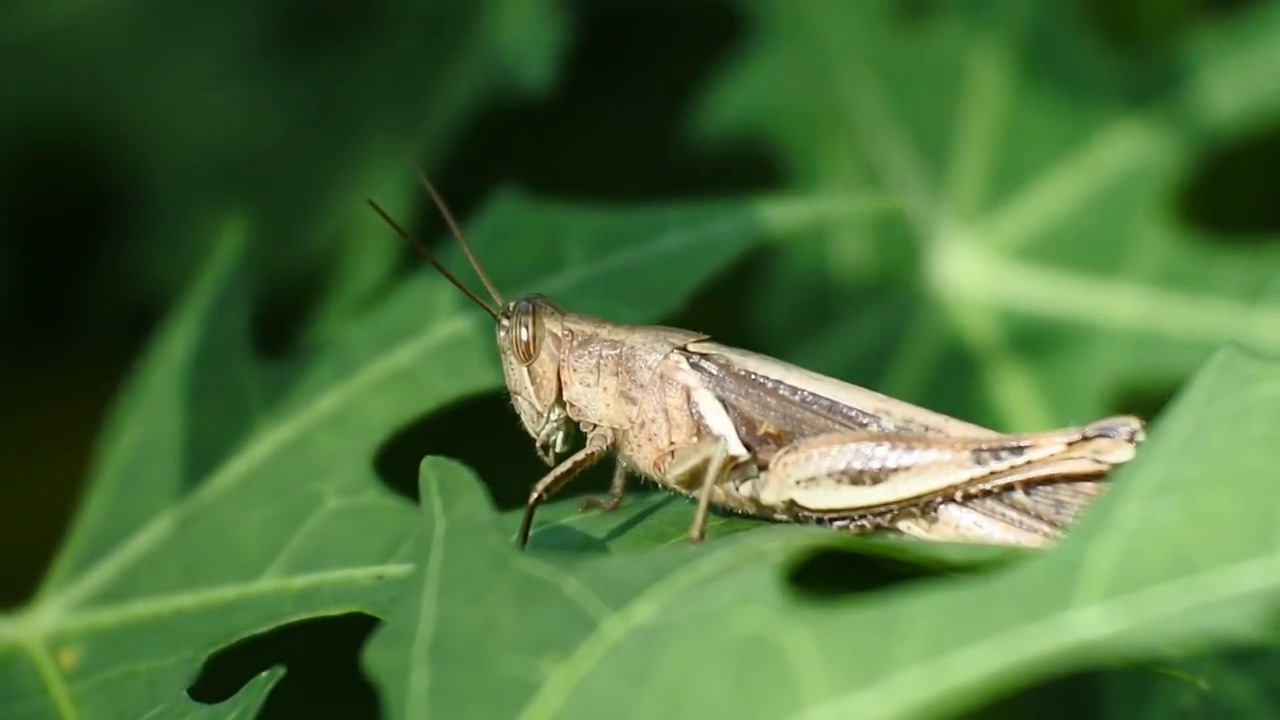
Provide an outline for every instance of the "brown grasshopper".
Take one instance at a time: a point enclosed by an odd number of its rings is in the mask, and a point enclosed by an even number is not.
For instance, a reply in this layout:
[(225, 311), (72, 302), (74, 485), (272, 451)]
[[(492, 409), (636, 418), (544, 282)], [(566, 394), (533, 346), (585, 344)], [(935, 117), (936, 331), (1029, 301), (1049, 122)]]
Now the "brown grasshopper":
[[(702, 541), (710, 506), (777, 521), (815, 523), (852, 531), (890, 529), (928, 540), (1037, 547), (1051, 543), (1102, 489), (1101, 479), (1113, 468), (1132, 459), (1144, 435), (1142, 420), (1129, 416), (1108, 417), (1082, 426), (1035, 433), (1002, 434), (759, 354), (718, 344), (698, 332), (659, 326), (627, 326), (564, 310), (537, 293), (506, 302), (487, 277), (459, 226), (421, 168), (414, 168), (495, 304), (491, 306), (459, 280), (371, 199), (368, 204), (408, 243), (495, 321), (497, 341), (509, 396), (541, 459), (552, 468), (531, 490), (516, 541), (526, 546), (536, 509), (583, 470), (613, 454), (614, 473), (608, 498), (585, 498), (579, 509), (595, 506), (607, 512), (621, 505), (629, 470), (698, 501), (688, 538)], [(585, 446), (556, 462), (568, 448), (574, 424), (585, 434)]]

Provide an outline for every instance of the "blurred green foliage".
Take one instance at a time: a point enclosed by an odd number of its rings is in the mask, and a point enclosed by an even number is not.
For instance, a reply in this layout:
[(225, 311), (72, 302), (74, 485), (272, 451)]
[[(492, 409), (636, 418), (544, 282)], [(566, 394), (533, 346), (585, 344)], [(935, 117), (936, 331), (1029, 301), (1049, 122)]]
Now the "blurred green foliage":
[[(1275, 362), (1256, 358), (1280, 352), (1280, 162), (1280, 2), (1168, 0), (1125, 3), (769, 2), (295, 2), (253, 5), (15, 3), (0, 12), (7, 71), (0, 121), (4, 167), (0, 307), (14, 328), (2, 375), (11, 409), (1, 436), (12, 465), (1, 493), (6, 599), (18, 605), (47, 568), (36, 597), (0, 621), (0, 705), (6, 717), (231, 716), (238, 712), (290, 717), (308, 706), (357, 717), (427, 707), (452, 717), (483, 705), (500, 718), (519, 708), (591, 717), (628, 707), (656, 715), (734, 708), (734, 716), (771, 717), (828, 709), (870, 717), (966, 712), (1019, 717), (1055, 706), (1120, 717), (1273, 715), (1274, 543)], [(1151, 448), (1064, 549), (1005, 571), (1005, 556), (841, 542), (834, 562), (813, 564), (828, 536), (723, 517), (705, 549), (680, 547), (687, 504), (637, 493), (619, 515), (575, 515), (571, 498), (546, 509), (529, 560), (506, 550), (512, 514), (494, 518), (471, 474), (432, 460), (418, 511), (418, 461), (428, 453), (460, 458), (483, 480), (499, 509), (515, 508), (541, 470), (503, 398), (485, 317), (407, 256), (362, 202), (370, 194), (429, 235), (454, 267), (462, 265), (407, 169), (413, 157), (432, 170), (504, 292), (545, 291), (567, 307), (624, 322), (667, 321), (1000, 429), (1046, 428), (1123, 410), (1156, 417)], [(708, 581), (672, 590), (681, 601), (651, 619), (646, 586), (724, 562)], [(88, 460), (104, 406), (157, 316), (182, 293), (123, 388)], [(81, 506), (55, 561), (47, 562), (73, 501)], [(651, 632), (634, 645), (610, 633), (642, 622)], [(1213, 357), (1166, 418), (1159, 408)], [(967, 584), (934, 575), (986, 569)], [(1163, 674), (1124, 662), (1159, 656)], [(768, 635), (794, 622), (791, 645)], [(1254, 649), (1217, 655), (1225, 639)], [(810, 592), (838, 596), (816, 610)]]

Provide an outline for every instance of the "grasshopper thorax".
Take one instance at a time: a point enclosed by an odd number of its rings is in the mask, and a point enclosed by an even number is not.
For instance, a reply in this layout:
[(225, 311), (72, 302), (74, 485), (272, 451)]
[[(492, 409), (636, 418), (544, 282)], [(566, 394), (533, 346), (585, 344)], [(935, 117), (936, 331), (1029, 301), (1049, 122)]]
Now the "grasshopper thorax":
[(530, 294), (501, 305), (496, 316), (496, 337), (507, 388), (514, 406), (526, 430), (536, 441), (539, 454), (547, 463), (554, 462), (555, 453), (565, 450), (568, 443), (569, 420), (565, 410), (561, 389), (560, 367), (565, 312), (545, 297), (537, 294)]

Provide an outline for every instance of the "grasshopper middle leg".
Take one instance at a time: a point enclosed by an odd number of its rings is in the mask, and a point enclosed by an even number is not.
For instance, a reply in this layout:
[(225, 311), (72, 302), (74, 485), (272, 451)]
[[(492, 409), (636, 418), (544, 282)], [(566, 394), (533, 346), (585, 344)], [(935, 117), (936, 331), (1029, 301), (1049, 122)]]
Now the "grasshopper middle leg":
[(694, 516), (688, 532), (689, 540), (696, 544), (704, 540), (712, 493), (716, 485), (724, 480), (731, 457), (725, 443), (718, 438), (708, 438), (681, 451), (674, 457), (666, 472), (671, 478), (680, 479), (683, 486), (687, 478), (698, 477), (699, 481), (693, 488), (696, 492), (697, 503)]
[(583, 497), (578, 506), (579, 513), (591, 508), (597, 508), (602, 512), (611, 512), (620, 506), (625, 494), (627, 481), (626, 472), (626, 467), (621, 460), (615, 460), (615, 466), (608, 495), (604, 498), (592, 496)]

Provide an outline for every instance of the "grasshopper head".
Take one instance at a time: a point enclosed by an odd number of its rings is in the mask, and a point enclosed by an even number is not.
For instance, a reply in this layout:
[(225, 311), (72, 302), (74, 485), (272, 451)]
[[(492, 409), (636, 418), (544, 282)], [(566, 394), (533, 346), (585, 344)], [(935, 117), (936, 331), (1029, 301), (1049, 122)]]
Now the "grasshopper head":
[(549, 464), (554, 462), (555, 454), (567, 449), (571, 422), (567, 415), (561, 393), (559, 368), (565, 312), (541, 295), (528, 295), (509, 302), (504, 300), (477, 260), (465, 236), (442, 199), (419, 165), (413, 165), (423, 186), (429, 193), (493, 301), (492, 305), (471, 290), (437, 260), (429, 250), (370, 198), (369, 205), (412, 248), (440, 272), (442, 276), (495, 320), (497, 339), (507, 387), (522, 423), (535, 442), (540, 457)]
[(563, 451), (567, 445), (568, 420), (561, 395), (560, 364), (564, 311), (541, 295), (533, 294), (506, 303), (499, 308), (496, 320), (496, 337), (507, 387), (516, 410), (527, 432), (536, 440), (539, 454), (550, 463), (556, 452)]

